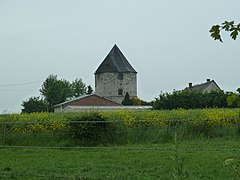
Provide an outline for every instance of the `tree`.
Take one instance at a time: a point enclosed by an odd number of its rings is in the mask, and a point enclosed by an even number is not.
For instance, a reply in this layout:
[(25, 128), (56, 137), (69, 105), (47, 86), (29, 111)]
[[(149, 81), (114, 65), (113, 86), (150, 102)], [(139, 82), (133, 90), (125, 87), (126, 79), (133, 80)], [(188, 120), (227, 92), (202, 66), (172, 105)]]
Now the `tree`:
[(83, 82), (81, 78), (79, 79), (75, 79), (72, 83), (72, 85), (71, 83), (73, 89), (73, 93), (74, 97), (78, 97), (87, 93), (87, 89), (85, 84)]
[(146, 106), (152, 106), (153, 102), (149, 102), (144, 100), (141, 100), (141, 105)]
[[(40, 97), (31, 98), (28, 100), (23, 102), (22, 106), (24, 106), (23, 112), (24, 111), (28, 111), (28, 109), (35, 109), (37, 102), (41, 102), (42, 101), (45, 103), (47, 111), (49, 112), (53, 111), (53, 106), (60, 103), (75, 97), (77, 97), (87, 93), (87, 89), (85, 83), (83, 83), (82, 79), (76, 79), (71, 83), (68, 81), (64, 79), (60, 79), (60, 81), (57, 77), (57, 75), (49, 75), (43, 83), (41, 89), (39, 90), (41, 94), (43, 97), (43, 99), (38, 98)], [(89, 89), (90, 93), (91, 89)], [(27, 108), (24, 107), (27, 106)], [(42, 111), (42, 109), (39, 110)]]
[(122, 105), (127, 105), (125, 106), (129, 105), (133, 105), (133, 103), (130, 98), (128, 91), (125, 95), (125, 96), (122, 102)]
[(211, 33), (211, 37), (215, 40), (220, 40), (218, 41), (223, 42), (222, 38), (221, 37), (221, 32), (222, 30), (230, 33), (230, 37), (234, 40), (236, 40), (237, 37), (239, 32), (240, 32), (240, 22), (239, 24), (235, 24), (234, 21), (226, 21), (224, 22), (220, 25), (213, 25), (210, 30), (209, 32)]
[(134, 97), (130, 99), (132, 100), (131, 101), (134, 106), (141, 106), (141, 101), (138, 97)]
[(64, 79), (60, 79), (62, 80), (58, 80), (58, 82), (61, 89), (62, 87), (62, 92), (61, 96), (62, 94), (61, 98), (61, 102), (66, 101), (68, 99), (72, 98), (74, 95), (74, 89), (72, 87), (71, 83), (68, 81)]
[(31, 97), (27, 100), (22, 102), (24, 103), (20, 104), (23, 106), (22, 113), (26, 113), (41, 112), (46, 112), (47, 110), (47, 104), (44, 100), (39, 97)]
[(174, 91), (171, 93), (161, 93), (157, 99), (156, 97), (153, 103), (153, 108), (156, 109), (175, 109), (182, 108), (187, 109), (206, 108), (210, 108), (219, 107), (217, 108), (227, 107), (227, 97), (228, 95), (222, 91), (213, 91), (209, 93), (203, 93), (199, 91), (185, 90), (181, 90), (183, 91)]
[(236, 93), (230, 93), (230, 94), (227, 98), (228, 105), (232, 107), (240, 107), (240, 98), (239, 94), (240, 92), (240, 88), (237, 89), (238, 94)]
[(89, 94), (87, 95), (92, 94), (93, 90), (91, 86), (89, 86), (91, 85), (87, 86), (87, 90), (86, 94)]
[(40, 92), (43, 96), (48, 105), (49, 110), (52, 111), (52, 106), (65, 101), (73, 96), (73, 93), (70, 82), (66, 80), (59, 80), (57, 79), (57, 75), (51, 75), (47, 77), (47, 78), (43, 83), (42, 88), (39, 90)]

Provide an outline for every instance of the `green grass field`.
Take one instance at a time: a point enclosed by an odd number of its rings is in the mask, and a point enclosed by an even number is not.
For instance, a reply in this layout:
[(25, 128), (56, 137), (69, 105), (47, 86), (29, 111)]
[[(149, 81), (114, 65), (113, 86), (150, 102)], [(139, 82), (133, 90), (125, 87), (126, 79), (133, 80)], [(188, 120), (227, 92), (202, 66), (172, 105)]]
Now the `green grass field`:
[(240, 114), (239, 109), (216, 109), (194, 110), (180, 110), (170, 111), (144, 111), (136, 112), (132, 111), (106, 112), (102, 112), (99, 114), (81, 114), (77, 113), (63, 114), (51, 114), (46, 113), (11, 115), (0, 116), (0, 179), (18, 179), (22, 180), (29, 179), (68, 179), (98, 180), (113, 179), (150, 179), (221, 179), (240, 179)]
[[(170, 148), (177, 147), (173, 143), (159, 144), (127, 145), (116, 147), (90, 149), (54, 149), (32, 148), (0, 148), (0, 179), (100, 179), (174, 179), (174, 174), (177, 179), (238, 179), (238, 178), (232, 166), (225, 166), (224, 163), (227, 159), (240, 159), (240, 151), (230, 150), (233, 148), (240, 148), (240, 144), (238, 140), (204, 139), (200, 140), (196, 140), (180, 142), (176, 145), (181, 149), (177, 151), (173, 150), (153, 150), (156, 148)], [(209, 148), (207, 150), (184, 150), (180, 148)], [(143, 149), (145, 148), (153, 148), (153, 149)]]

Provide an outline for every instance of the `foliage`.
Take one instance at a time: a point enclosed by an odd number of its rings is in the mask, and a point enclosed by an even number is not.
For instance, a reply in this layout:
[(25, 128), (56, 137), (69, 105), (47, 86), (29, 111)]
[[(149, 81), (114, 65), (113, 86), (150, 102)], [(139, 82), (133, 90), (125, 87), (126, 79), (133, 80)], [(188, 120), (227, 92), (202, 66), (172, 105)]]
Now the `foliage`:
[(133, 105), (133, 102), (131, 101), (129, 93), (127, 92), (125, 95), (125, 96), (122, 102), (122, 105), (128, 106), (129, 105)]
[[(64, 126), (71, 120), (71, 121), (75, 120), (79, 121), (85, 118), (92, 118), (96, 120), (98, 119), (105, 121), (115, 121), (122, 120), (124, 124), (128, 126), (132, 126), (136, 125), (138, 121), (143, 120), (149, 120), (148, 123), (152, 124), (157, 127), (166, 127), (170, 122), (173, 126), (174, 123), (179, 121), (188, 122), (195, 126), (206, 124), (224, 126), (233, 125), (239, 122), (240, 114), (240, 109), (236, 108), (235, 109), (225, 108), (221, 108), (217, 109), (195, 109), (187, 110), (183, 109), (171, 110), (144, 110), (140, 111), (126, 110), (106, 111), (102, 111), (98, 113), (77, 112), (71, 113), (49, 113), (41, 112), (43, 113), (20, 114), (16, 114), (0, 115), (0, 122), (25, 122), (29, 123), (31, 122), (44, 124), (45, 123), (49, 125), (52, 123), (55, 124), (54, 129), (58, 129)], [(44, 130), (44, 125), (43, 129), (39, 129), (39, 131)], [(30, 127), (34, 127), (33, 125)]]
[[(193, 179), (234, 179), (234, 177), (239, 176), (239, 152), (233, 148), (240, 148), (239, 139), (239, 135), (227, 137), (235, 131), (228, 131), (239, 123), (240, 113), (240, 109), (202, 109), (186, 110), (182, 109), (174, 110), (136, 111), (102, 111), (98, 113), (61, 113), (57, 114), (49, 113), (16, 114), (0, 115), (0, 122), (24, 122), (20, 125), (16, 123), (11, 124), (12, 135), (13, 134), (11, 141), (6, 142), (3, 137), (5, 131), (11, 125), (2, 123), (0, 127), (0, 145), (7, 145), (12, 146), (17, 145), (21, 146), (21, 140), (25, 141), (27, 145), (32, 147), (16, 149), (6, 148), (1, 148), (0, 159), (4, 159), (0, 164), (0, 174), (3, 179), (15, 178), (20, 179), (25, 179), (29, 177), (36, 179), (69, 179), (73, 178), (86, 179), (170, 179), (181, 179), (186, 178)], [(187, 131), (195, 132), (203, 127), (210, 128), (205, 131), (221, 130), (224, 134), (219, 137), (217, 133), (211, 138), (201, 138), (201, 134), (197, 134), (196, 138), (191, 138), (191, 134), (186, 134)], [(74, 149), (69, 147), (64, 150), (57, 150), (56, 146), (60, 147), (59, 149), (66, 147), (58, 138), (61, 133), (61, 139), (75, 139), (74, 144), (71, 141), (67, 146), (78, 146), (74, 148), (81, 148), (81, 140), (85, 138), (84, 150)], [(160, 141), (164, 132), (165, 134), (164, 138), (171, 139), (177, 131), (178, 136), (178, 140), (173, 138), (176, 141)], [(120, 146), (116, 146), (115, 137), (120, 138), (124, 138), (126, 144)], [(54, 146), (54, 149), (49, 149), (33, 148), (34, 145), (39, 146)], [(93, 148), (87, 148), (85, 144), (101, 146)], [(125, 136), (121, 136), (120, 130), (125, 129), (124, 133), (129, 133)], [(175, 142), (175, 149), (169, 150), (172, 145), (173, 144), (168, 142)], [(120, 123), (124, 125), (120, 127), (115, 125)], [(147, 139), (143, 139), (143, 134), (147, 135)], [(56, 162), (65, 162), (59, 164), (56, 168)], [(93, 123), (100, 120), (103, 124), (97, 123)], [(158, 152), (156, 148), (164, 148)], [(56, 142), (52, 145), (48, 141)], [(174, 161), (171, 161), (170, 156), (172, 156)], [(190, 148), (190, 150), (184, 150), (184, 148)], [(102, 147), (103, 144), (110, 146)], [(73, 161), (76, 159), (80, 159), (80, 161)], [(151, 149), (146, 151), (146, 147)], [(173, 168), (173, 172), (168, 170)], [(89, 121), (86, 125), (84, 122)], [(50, 134), (45, 132), (53, 132)]]
[[(66, 118), (60, 114), (56, 114), (50, 113), (43, 112), (39, 113), (32, 113), (28, 114), (24, 113), (20, 114), (11, 114), (0, 117), (0, 122), (7, 122), (12, 123), (12, 128), (14, 132), (21, 133), (26, 133), (33, 132), (37, 133), (40, 132), (53, 131), (53, 132), (57, 131), (61, 131), (66, 129)], [(20, 123), (19, 125), (17, 124)]]
[(239, 94), (240, 92), (240, 88), (237, 89), (238, 94), (236, 93), (230, 93), (230, 94), (227, 98), (228, 106), (233, 107), (240, 107), (240, 98)]
[(93, 90), (91, 86), (89, 86), (91, 85), (87, 86), (87, 90), (86, 94), (92, 94)]
[(172, 175), (173, 179), (180, 180), (184, 180), (188, 177), (188, 173), (185, 166), (185, 160), (180, 154), (179, 150), (180, 146), (179, 148), (179, 143), (177, 138), (177, 134), (175, 132), (174, 145), (174, 149), (175, 147), (174, 154), (175, 155), (171, 156), (171, 157), (174, 162), (173, 169), (173, 171)]
[(213, 91), (209, 93), (204, 93), (197, 91), (181, 90), (183, 91), (174, 91), (171, 93), (160, 93), (159, 98), (155, 98), (155, 100), (153, 103), (153, 108), (156, 109), (175, 109), (182, 108), (186, 109), (207, 108), (216, 108), (216, 107), (220, 108), (227, 107), (227, 102), (226, 97), (227, 99), (228, 94), (223, 92), (224, 91)]
[(148, 103), (141, 100), (137, 97), (134, 97), (130, 98), (130, 96), (128, 92), (125, 94), (125, 96), (122, 102), (122, 105), (129, 106), (133, 105), (134, 106), (138, 106), (142, 105), (142, 103), (145, 105), (149, 104)]
[(132, 99), (131, 97), (132, 104), (135, 106), (140, 106), (141, 104), (141, 100), (137, 97), (133, 97)]
[(47, 78), (43, 83), (42, 87), (40, 90), (41, 93), (48, 104), (49, 110), (52, 111), (54, 111), (53, 110), (52, 106), (62, 102), (66, 101), (66, 99), (72, 97), (73, 95), (73, 93), (70, 82), (66, 80), (59, 80), (57, 79), (57, 75), (51, 75), (47, 77)]
[(103, 111), (96, 113), (55, 113), (57, 114), (49, 113), (15, 114), (4, 115), (0, 116), (0, 122), (9, 122), (5, 125), (4, 123), (0, 123), (0, 144), (4, 143), (9, 145), (13, 144), (22, 145), (31, 142), (37, 145), (49, 144), (49, 146), (58, 143), (53, 141), (55, 137), (64, 144), (68, 144), (72, 146), (88, 146), (104, 144), (132, 144), (147, 143), (172, 142), (174, 139), (174, 133), (178, 133), (180, 141), (186, 138), (191, 139), (202, 137), (207, 138), (221, 137), (228, 138), (238, 138), (240, 130), (240, 109), (215, 109), (191, 110), (177, 109), (179, 110), (143, 111)]
[(71, 86), (72, 86), (73, 95), (74, 97), (78, 97), (87, 93), (87, 89), (85, 84), (83, 82), (81, 78), (80, 79), (76, 79), (72, 82)]
[[(39, 112), (43, 111), (43, 107), (42, 109), (40, 105), (40, 104), (44, 102), (47, 106), (47, 110), (44, 110), (45, 111), (52, 112), (53, 110), (53, 106), (60, 103), (72, 98), (76, 97), (92, 92), (91, 86), (86, 87), (85, 83), (83, 83), (82, 79), (75, 79), (72, 83), (64, 79), (60, 79), (60, 81), (57, 77), (57, 75), (49, 75), (43, 83), (41, 89), (39, 90), (44, 99), (40, 99), (39, 97), (35, 97), (29, 98), (29, 100), (23, 102), (22, 105), (24, 107), (22, 112), (24, 113)], [(26, 108), (29, 110), (25, 110), (25, 106), (29, 106)], [(35, 108), (39, 107), (39, 109)]]
[(152, 106), (152, 102), (144, 101), (146, 100), (141, 100), (141, 105), (145, 106), (150, 105), (148, 106)]
[(111, 137), (111, 133), (113, 133), (113, 129), (107, 121), (107, 120), (97, 113), (86, 113), (79, 117), (69, 118), (69, 132), (72, 138), (73, 138), (79, 141), (80, 140), (87, 144), (92, 145), (100, 143), (104, 143), (108, 142), (110, 137)]
[[(110, 120), (123, 120), (123, 124), (130, 130), (128, 131), (137, 134), (138, 138), (137, 142), (141, 141), (156, 142), (168, 142), (173, 140), (174, 136), (174, 132), (179, 132), (179, 139), (188, 137), (195, 138), (200, 136), (210, 138), (218, 136), (233, 137), (238, 136), (238, 132), (240, 129), (239, 124), (240, 122), (239, 117), (240, 109), (219, 109), (187, 110), (180, 109), (176, 110), (150, 111), (124, 111), (106, 112), (102, 112), (103, 117), (106, 117)], [(132, 142), (136, 140), (130, 140), (129, 136), (128, 139)], [(143, 134), (140, 136), (140, 132)], [(148, 134), (149, 131), (152, 134)]]
[(39, 98), (41, 97), (30, 97), (28, 100), (24, 101), (23, 100), (22, 107), (23, 105), (22, 113), (27, 113), (42, 112), (47, 112), (47, 106), (46, 102), (42, 99)]
[(223, 30), (230, 33), (230, 37), (234, 40), (236, 40), (237, 37), (240, 31), (240, 22), (239, 24), (235, 24), (234, 21), (226, 21), (224, 22), (220, 25), (213, 25), (210, 30), (209, 32), (211, 33), (211, 37), (215, 40), (220, 40), (218, 41), (223, 42), (222, 38), (221, 37), (221, 31)]

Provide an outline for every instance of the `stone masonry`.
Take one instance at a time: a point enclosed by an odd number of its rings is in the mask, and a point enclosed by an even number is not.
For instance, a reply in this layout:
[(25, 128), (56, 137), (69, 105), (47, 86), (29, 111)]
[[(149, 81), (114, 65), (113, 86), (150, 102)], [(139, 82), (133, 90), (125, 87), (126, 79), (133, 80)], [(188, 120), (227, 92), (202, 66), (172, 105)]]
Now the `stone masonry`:
[(120, 50), (115, 44), (114, 46), (107, 56), (97, 69), (95, 73), (95, 94), (96, 94), (102, 97), (109, 99), (118, 103), (122, 103), (123, 99), (128, 91), (130, 98), (135, 97), (137, 97), (137, 73), (131, 65), (127, 60)]

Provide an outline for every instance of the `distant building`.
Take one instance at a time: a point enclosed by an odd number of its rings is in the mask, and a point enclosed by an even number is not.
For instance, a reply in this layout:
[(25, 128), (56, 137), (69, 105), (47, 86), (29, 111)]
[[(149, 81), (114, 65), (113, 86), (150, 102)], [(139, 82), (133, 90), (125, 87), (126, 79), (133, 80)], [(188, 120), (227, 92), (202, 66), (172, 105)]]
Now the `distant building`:
[(220, 91), (221, 91), (221, 89), (218, 85), (214, 80), (207, 79), (205, 83), (194, 85), (191, 83), (188, 84), (190, 85), (186, 88), (184, 89), (189, 90), (199, 91), (204, 93), (205, 92)]
[(95, 72), (95, 94), (118, 103), (121, 104), (127, 92), (129, 94), (130, 98), (135, 97), (137, 97), (137, 73), (117, 46), (118, 45), (114, 45), (114, 46)]
[(130, 98), (137, 97), (137, 73), (120, 50), (115, 44), (109, 53), (100, 65), (95, 72), (95, 93), (90, 95), (85, 95), (53, 106), (54, 112), (83, 111), (109, 110), (121, 110), (125, 109), (130, 110), (138, 110), (151, 109), (153, 106), (124, 106), (121, 104), (127, 92), (129, 94)]
[(89, 111), (103, 111), (108, 110), (106, 111), (113, 110), (144, 110), (153, 108), (150, 106), (125, 106), (99, 96), (95, 94), (90, 94), (92, 95), (84, 95), (79, 97), (53, 106), (54, 110), (54, 112), (70, 112)]
[(84, 107), (84, 109), (87, 109), (92, 108), (98, 106), (120, 106), (122, 105), (115, 102), (109, 100), (94, 94), (90, 94), (92, 95), (84, 95), (68, 101), (58, 104), (54, 106), (54, 112), (62, 112), (67, 110), (65, 109), (73, 109), (73, 107)]

